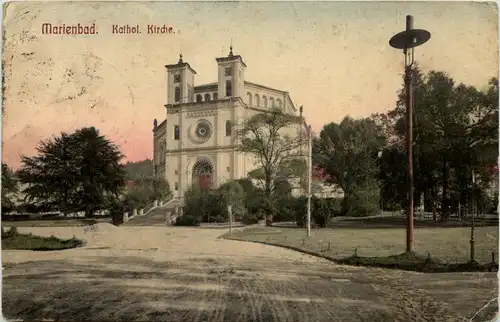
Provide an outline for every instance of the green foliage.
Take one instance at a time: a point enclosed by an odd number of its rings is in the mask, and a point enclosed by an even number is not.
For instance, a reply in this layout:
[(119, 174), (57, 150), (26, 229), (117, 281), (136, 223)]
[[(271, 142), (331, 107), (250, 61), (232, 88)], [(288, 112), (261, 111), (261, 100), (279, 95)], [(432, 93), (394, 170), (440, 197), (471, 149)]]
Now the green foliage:
[(186, 216), (194, 218), (199, 222), (214, 222), (215, 219), (220, 220), (222, 215), (227, 213), (224, 202), (219, 192), (215, 190), (200, 190), (197, 185), (194, 185), (184, 193), (184, 203), (183, 216)]
[(13, 237), (19, 235), (19, 233), (17, 227), (14, 226), (9, 229), (10, 230), (4, 230), (3, 228), (5, 227), (2, 227), (2, 239), (3, 238)]
[(330, 222), (332, 218), (341, 215), (341, 205), (338, 199), (330, 198), (314, 198), (311, 200), (312, 204), (312, 209), (311, 216), (315, 223), (322, 228), (326, 227)]
[(257, 224), (259, 220), (255, 214), (245, 214), (242, 218), (242, 220), (241, 220), (243, 224), (248, 225)]
[[(44, 251), (59, 250), (73, 248), (78, 247), (83, 245), (83, 241), (73, 238), (67, 240), (63, 240), (55, 237), (54, 236), (48, 237), (35, 236), (30, 234), (21, 234), (15, 233), (2, 234), (2, 249), (7, 249)], [(12, 227), (10, 231), (11, 231), (16, 227)]]
[(307, 223), (307, 197), (302, 196), (302, 197), (295, 198), (290, 200), (291, 204), (290, 208), (292, 209), (293, 214), (295, 218), (295, 221), (298, 227), (306, 227)]
[(257, 188), (250, 179), (246, 178), (240, 179), (235, 181), (242, 187), (245, 196), (244, 199), (244, 204), (246, 209), (249, 213), (256, 214), (261, 210), (261, 201), (263, 193), (262, 189)]
[(125, 195), (124, 201), (123, 201), (125, 210), (130, 211), (136, 208), (144, 208), (149, 205), (155, 200), (163, 200), (172, 194), (171, 193), (168, 182), (165, 179), (156, 177), (144, 177), (135, 181), (135, 186), (129, 189)]
[(277, 213), (276, 192), (276, 180), (280, 181), (287, 181), (292, 178), (300, 178), (304, 175), (306, 167), (303, 152), (307, 137), (306, 135), (297, 135), (295, 130), (291, 136), (290, 128), (294, 126), (298, 128), (303, 126), (303, 120), (299, 117), (288, 115), (276, 109), (269, 112), (262, 112), (251, 117), (241, 124), (236, 132), (240, 143), (239, 150), (253, 156), (257, 161), (258, 167), (248, 174), (249, 178), (258, 182), (262, 190), (262, 199), (261, 209), (265, 214), (266, 218), (266, 222), (271, 223), (273, 216)]
[[(237, 221), (241, 219), (243, 215), (247, 212), (245, 205), (245, 197), (246, 199), (245, 191), (238, 181), (229, 181), (218, 188), (219, 199), (218, 201), (221, 205), (225, 206), (223, 212), (227, 213), (227, 206), (232, 204), (232, 212), (234, 220)], [(224, 214), (224, 218), (228, 218), (228, 214)]]
[(115, 201), (109, 205), (108, 210), (109, 210), (111, 219), (113, 224), (117, 226), (122, 224), (123, 222), (123, 218), (124, 212), (128, 211), (125, 206), (123, 202), (117, 201)]
[[(311, 220), (319, 226), (322, 227), (326, 227), (330, 222), (333, 217), (342, 215), (341, 208), (341, 200), (336, 198), (318, 198), (314, 196), (311, 199)], [(307, 223), (307, 197), (302, 196), (295, 198), (291, 197), (286, 199), (282, 204), (282, 208), (285, 212), (280, 212), (275, 221), (295, 221), (298, 227), (305, 227)]]
[(22, 167), (18, 172), (19, 180), (28, 187), (23, 190), (28, 202), (36, 206), (65, 213), (81, 211), (85, 211), (86, 216), (92, 216), (96, 210), (107, 208), (108, 204), (118, 198), (122, 191), (125, 183), (125, 171), (120, 162), (123, 157), (117, 146), (101, 135), (94, 127), (80, 129), (71, 134), (63, 133), (58, 137), (40, 142), (37, 148), (38, 156), (30, 157), (22, 156)]
[[(474, 192), (475, 188), (484, 191), (491, 186), (492, 181), (497, 180), (497, 174), (490, 171), (491, 165), (497, 163), (498, 153), (498, 82), (496, 78), (491, 79), (486, 90), (481, 91), (471, 86), (456, 83), (444, 72), (432, 71), (425, 75), (416, 67), (413, 71), (414, 80), (413, 85), (415, 96), (413, 124), (414, 148), (414, 183), (415, 195), (424, 194), (427, 207), (432, 206), (440, 199), (443, 219), (447, 219), (450, 212), (456, 210), (460, 203), (462, 210), (470, 210), (473, 200), (482, 204), (481, 193)], [(385, 135), (401, 143), (393, 146), (385, 150), (381, 162), (382, 197), (384, 205), (406, 203), (405, 191), (406, 163), (404, 140), (406, 134), (405, 93), (403, 88), (399, 94), (396, 108), (388, 113), (375, 115), (374, 119), (384, 130)], [(476, 186), (472, 187), (472, 171), (476, 177)]]
[(183, 214), (183, 216), (177, 218), (176, 222), (175, 223), (176, 226), (199, 226), (201, 222), (200, 219), (200, 217), (195, 215), (189, 214)]
[(7, 213), (15, 209), (16, 206), (14, 201), (15, 195), (18, 191), (17, 179), (11, 169), (3, 162), (1, 170), (2, 171), (1, 178), (1, 210), (3, 214)]
[(380, 204), (380, 197), (378, 185), (374, 182), (364, 185), (354, 192), (348, 195), (343, 199), (342, 204), (342, 215), (347, 216), (351, 216), (355, 217), (360, 216), (370, 216), (375, 215), (380, 213), (379, 202)]
[(150, 177), (154, 175), (153, 161), (149, 159), (135, 162), (128, 162), (125, 164), (126, 178), (128, 180), (139, 180), (146, 177)]
[[(330, 123), (324, 126), (319, 139), (314, 146), (314, 161), (325, 170), (329, 182), (337, 185), (344, 191), (343, 214), (353, 215), (354, 209), (365, 215), (373, 212), (380, 205), (377, 196), (379, 192), (376, 183), (379, 172), (378, 152), (386, 143), (386, 138), (381, 127), (374, 121), (368, 118), (356, 120), (346, 116), (340, 124)], [(358, 201), (362, 204), (354, 204)]]

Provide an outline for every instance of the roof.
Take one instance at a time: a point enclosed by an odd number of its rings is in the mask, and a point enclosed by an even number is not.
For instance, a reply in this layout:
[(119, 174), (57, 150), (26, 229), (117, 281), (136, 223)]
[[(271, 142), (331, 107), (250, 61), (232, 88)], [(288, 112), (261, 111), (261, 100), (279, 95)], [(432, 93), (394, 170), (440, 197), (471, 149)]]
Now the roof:
[(164, 66), (168, 69), (174, 69), (187, 67), (193, 74), (197, 74), (195, 70), (187, 63), (183, 62), (178, 62), (180, 63), (166, 65)]
[(239, 55), (229, 55), (231, 56), (216, 58), (217, 63), (218, 62), (224, 62), (238, 60), (246, 67), (248, 66), (243, 62), (243, 61), (242, 57)]
[(244, 81), (245, 86), (246, 85), (249, 85), (266, 89), (275, 91), (280, 92), (284, 94), (288, 94), (288, 92), (286, 91), (280, 90), (266, 86), (251, 82), (247, 81)]
[(213, 87), (217, 88), (218, 84), (217, 82), (212, 82), (214, 83), (209, 83), (196, 86), (194, 86), (194, 90), (206, 90), (213, 89)]

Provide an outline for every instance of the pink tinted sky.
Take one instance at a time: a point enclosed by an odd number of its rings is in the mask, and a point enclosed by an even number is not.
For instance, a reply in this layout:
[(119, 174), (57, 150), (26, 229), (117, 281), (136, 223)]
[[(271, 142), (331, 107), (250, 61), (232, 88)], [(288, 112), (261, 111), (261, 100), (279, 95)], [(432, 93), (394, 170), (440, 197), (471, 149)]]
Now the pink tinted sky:
[[(5, 114), (3, 120), (3, 161), (16, 168), (20, 165), (20, 155), (32, 155), (39, 140), (84, 126), (94, 126), (120, 146), (129, 161), (150, 158), (152, 153), (152, 123), (154, 118), (165, 119), (166, 75), (164, 65), (177, 62), (179, 51), (198, 73), (195, 82), (199, 84), (215, 81), (217, 76), (215, 57), (226, 56), (232, 38), (235, 53), (241, 55), (248, 66), (246, 76), (249, 81), (289, 91), (295, 104), (304, 106), (304, 114), (317, 132), (326, 123), (340, 120), (345, 116), (362, 117), (393, 108), (397, 91), (400, 87), (403, 64), (402, 54), (388, 46), (388, 38), (404, 28), (406, 14), (415, 16), (415, 27), (432, 31), (432, 40), (416, 50), (416, 56), (423, 71), (436, 69), (448, 72), (455, 80), (485, 89), (489, 78), (498, 76), (498, 9), (494, 3), (446, 2), (237, 2), (230, 3), (200, 2), (101, 2), (31, 3), (4, 4), (4, 26), (6, 33), (4, 48), (6, 91), (4, 101)], [(100, 34), (92, 36), (41, 35), (41, 24), (47, 22), (55, 24), (95, 23)], [(113, 24), (140, 25), (143, 35), (115, 35), (111, 33)], [(146, 35), (146, 24), (171, 25), (176, 35)]]

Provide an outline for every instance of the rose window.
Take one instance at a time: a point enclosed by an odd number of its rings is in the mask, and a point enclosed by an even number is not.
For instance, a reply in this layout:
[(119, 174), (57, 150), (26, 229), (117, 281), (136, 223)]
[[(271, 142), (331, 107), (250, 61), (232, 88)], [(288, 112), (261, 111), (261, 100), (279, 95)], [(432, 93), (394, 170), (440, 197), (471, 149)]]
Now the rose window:
[(199, 122), (196, 127), (195, 132), (196, 136), (200, 139), (207, 139), (210, 137), (211, 133), (211, 129), (210, 125), (206, 122)]

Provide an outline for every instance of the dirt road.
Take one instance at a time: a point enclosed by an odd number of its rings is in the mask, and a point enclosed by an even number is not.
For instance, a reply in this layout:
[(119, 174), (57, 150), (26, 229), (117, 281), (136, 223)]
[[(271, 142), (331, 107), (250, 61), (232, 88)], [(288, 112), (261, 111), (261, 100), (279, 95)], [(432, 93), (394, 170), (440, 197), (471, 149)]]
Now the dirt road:
[[(19, 228), (20, 232), (31, 232), (38, 235), (83, 238), (88, 241), (84, 248), (52, 252), (3, 251), (3, 314), (8, 319), (101, 320), (152, 321), (227, 321), (232, 322), (275, 321), (464, 321), (497, 294), (497, 279), (495, 274), (447, 274), (427, 275), (416, 273), (342, 266), (288, 250), (256, 244), (217, 239), (222, 230), (166, 227), (117, 227), (101, 223), (97, 229), (84, 231), (83, 227), (53, 228)], [(475, 321), (483, 321), (497, 310), (495, 303), (475, 316)]]

